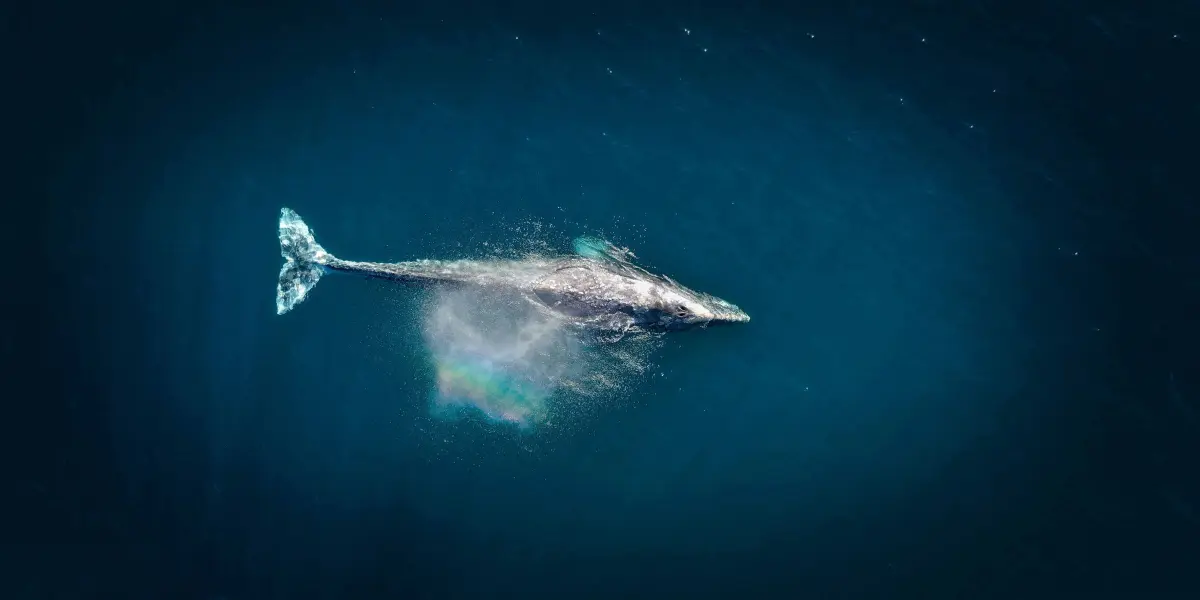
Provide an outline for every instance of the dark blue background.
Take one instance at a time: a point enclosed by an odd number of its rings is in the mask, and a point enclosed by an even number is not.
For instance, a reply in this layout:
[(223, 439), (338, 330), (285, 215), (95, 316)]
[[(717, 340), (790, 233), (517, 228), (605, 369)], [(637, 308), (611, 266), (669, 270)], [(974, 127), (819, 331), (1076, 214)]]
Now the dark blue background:
[[(1076, 3), (862, 3), (813, 8), (655, 6), (305, 4), (246, 7), (39, 4), (10, 12), (15, 184), (6, 209), (9, 326), (2, 346), (12, 377), (6, 598), (725, 597), (1197, 597), (1200, 536), (1196, 184), (1188, 154), (1198, 128), (1190, 78), (1200, 27), (1195, 6), (1176, 1), (1142, 9)], [(422, 353), (414, 299), (406, 290), (347, 279), (326, 281), (297, 312), (277, 318), (271, 299), (280, 261), (274, 227), (280, 206), (296, 208), (340, 257), (376, 260), (470, 256), (525, 221), (555, 226), (546, 238), (566, 251), (571, 235), (602, 232), (685, 284), (735, 301), (755, 318), (749, 325), (677, 335), (656, 356), (658, 376), (639, 381), (625, 400), (566, 429), (525, 436), (429, 417), (430, 370)]]

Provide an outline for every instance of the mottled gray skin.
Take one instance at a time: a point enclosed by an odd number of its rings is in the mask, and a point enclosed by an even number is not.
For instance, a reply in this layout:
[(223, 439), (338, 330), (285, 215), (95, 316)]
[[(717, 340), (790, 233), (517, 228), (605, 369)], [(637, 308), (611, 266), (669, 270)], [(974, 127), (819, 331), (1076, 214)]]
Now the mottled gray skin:
[(713, 296), (688, 289), (669, 278), (651, 273), (629, 262), (630, 253), (599, 240), (581, 238), (576, 245), (588, 254), (518, 260), (420, 260), (395, 263), (360, 262), (338, 259), (318, 245), (311, 231), (295, 212), (284, 207), (281, 212), (279, 233), (282, 255), (286, 260), (280, 272), (277, 294), (277, 312), (284, 315), (302, 301), (325, 272), (343, 272), (403, 282), (438, 284), (459, 284), (515, 291), (535, 306), (577, 326), (619, 338), (631, 331), (663, 332), (703, 327), (713, 324), (747, 322), (750, 318), (738, 307)]

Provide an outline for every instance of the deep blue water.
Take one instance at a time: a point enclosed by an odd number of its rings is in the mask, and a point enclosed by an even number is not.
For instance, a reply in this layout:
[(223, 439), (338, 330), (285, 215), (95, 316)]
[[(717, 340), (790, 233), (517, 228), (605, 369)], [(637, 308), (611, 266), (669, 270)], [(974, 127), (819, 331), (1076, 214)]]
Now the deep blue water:
[[(82, 34), (91, 18), (112, 26), (104, 53), (70, 59), (93, 70), (84, 95), (55, 104), (71, 119), (48, 171), (45, 243), (65, 314), (42, 338), (62, 356), (45, 392), (67, 401), (42, 415), (65, 432), (57, 469), (21, 471), (19, 501), (39, 517), (20, 530), (18, 597), (192, 598), (555, 597), (1011, 597), (1022, 594), (1190, 597), (1200, 545), (1195, 343), (1196, 246), (1181, 234), (1196, 223), (1195, 194), (1165, 141), (1178, 139), (1166, 115), (1178, 102), (1121, 96), (1133, 80), (1162, 95), (1197, 34), (1194, 8), (1144, 17), (1118, 9), (1057, 5), (1031, 13), (989, 4), (963, 8), (861, 4), (819, 10), (657, 8), (624, 13), (441, 8), (311, 7), (304, 11), (199, 10), (148, 17), (138, 8), (80, 14), (67, 30)], [(434, 377), (421, 335), (421, 290), (329, 276), (293, 314), (275, 315), (272, 294), (281, 260), (275, 228), (280, 206), (296, 209), (333, 253), (362, 260), (478, 257), (538, 223), (536, 238), (566, 253), (573, 235), (598, 234), (632, 248), (646, 265), (742, 306), (752, 323), (670, 336), (647, 373), (570, 422), (518, 433), (473, 417), (447, 421), (430, 415)]]

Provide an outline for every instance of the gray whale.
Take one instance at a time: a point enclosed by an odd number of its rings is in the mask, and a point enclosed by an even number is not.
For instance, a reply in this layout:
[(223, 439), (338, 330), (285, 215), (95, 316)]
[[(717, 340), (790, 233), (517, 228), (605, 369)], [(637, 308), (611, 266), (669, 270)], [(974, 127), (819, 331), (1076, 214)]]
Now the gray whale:
[(574, 240), (576, 254), (552, 258), (461, 260), (418, 260), (394, 263), (363, 262), (338, 259), (317, 243), (312, 232), (295, 211), (283, 207), (279, 223), (279, 238), (284, 264), (279, 273), (277, 292), (277, 314), (288, 313), (304, 300), (325, 273), (340, 272), (406, 283), (474, 286), (505, 289), (518, 294), (537, 307), (579, 327), (618, 337), (632, 331), (661, 332), (700, 328), (716, 324), (749, 322), (749, 316), (737, 306), (708, 294), (696, 292), (663, 275), (654, 274), (632, 263), (633, 253), (597, 238), (583, 237)]

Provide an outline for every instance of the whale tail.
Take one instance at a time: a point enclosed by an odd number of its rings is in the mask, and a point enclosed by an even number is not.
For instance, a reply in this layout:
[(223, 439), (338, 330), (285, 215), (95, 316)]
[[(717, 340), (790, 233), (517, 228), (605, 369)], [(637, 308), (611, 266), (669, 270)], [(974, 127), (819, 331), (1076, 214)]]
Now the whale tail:
[(328, 262), (333, 259), (316, 241), (311, 231), (296, 212), (288, 208), (282, 208), (279, 223), (279, 237), (282, 257), (286, 260), (279, 273), (277, 292), (277, 314), (281, 315), (288, 312), (305, 299), (324, 273)]

